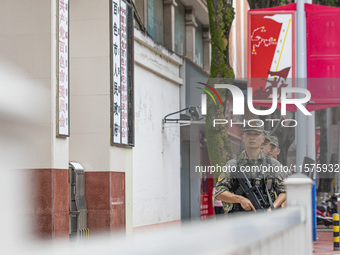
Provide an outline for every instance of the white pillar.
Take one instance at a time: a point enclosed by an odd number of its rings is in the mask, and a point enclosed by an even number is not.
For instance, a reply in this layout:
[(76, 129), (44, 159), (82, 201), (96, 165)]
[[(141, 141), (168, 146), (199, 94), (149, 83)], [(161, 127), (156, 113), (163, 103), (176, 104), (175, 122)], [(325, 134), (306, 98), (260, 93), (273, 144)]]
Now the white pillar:
[(287, 206), (303, 206), (305, 210), (303, 211), (304, 231), (303, 239), (304, 243), (304, 251), (303, 249), (304, 254), (312, 254), (312, 209), (311, 192), (313, 181), (304, 174), (296, 174), (289, 177), (284, 183), (287, 188)]
[[(307, 71), (306, 50), (306, 24), (305, 9), (304, 7), (305, 3), (312, 3), (312, 0), (295, 0), (297, 5), (296, 32), (296, 51), (297, 73), (297, 87), (302, 88), (307, 88)], [(312, 112), (312, 116), (305, 116), (299, 109), (296, 113), (296, 119), (298, 123), (297, 127), (296, 138), (297, 143), (296, 152), (296, 162), (297, 166), (302, 165), (304, 156), (307, 156), (315, 160), (315, 116)], [(307, 126), (307, 132), (305, 131)], [(300, 169), (299, 167), (296, 169)]]
[(333, 141), (332, 134), (332, 119), (331, 108), (327, 108), (326, 111), (326, 119), (327, 137), (327, 163), (329, 163), (331, 159), (332, 151), (332, 139)]
[(211, 41), (210, 30), (208, 25), (204, 26), (203, 27), (203, 68), (208, 72), (210, 72), (211, 54)]
[(169, 49), (172, 51), (175, 51), (175, 7), (177, 7), (177, 4), (175, 0), (164, 0), (163, 4), (164, 14), (164, 45)]
[(197, 25), (193, 7), (189, 6), (187, 6), (185, 12), (186, 32), (186, 55), (191, 59), (194, 61), (195, 61), (195, 38)]

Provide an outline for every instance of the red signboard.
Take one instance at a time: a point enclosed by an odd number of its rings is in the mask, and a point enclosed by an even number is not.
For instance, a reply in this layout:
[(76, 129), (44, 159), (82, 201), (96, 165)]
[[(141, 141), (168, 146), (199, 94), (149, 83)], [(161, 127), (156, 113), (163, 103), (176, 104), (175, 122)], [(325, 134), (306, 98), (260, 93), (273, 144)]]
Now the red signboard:
[[(201, 184), (200, 205), (200, 213), (201, 219), (205, 219), (208, 217), (212, 217), (214, 214), (214, 209), (212, 205), (212, 192), (214, 185), (214, 177), (212, 173), (208, 172), (202, 172), (201, 175)], [(202, 166), (210, 166), (210, 163), (207, 148), (208, 147), (205, 146), (201, 147), (200, 152), (201, 162)], [(205, 133), (201, 133), (202, 136)]]
[(340, 105), (340, 18), (340, 8), (334, 7), (330, 7), (312, 4), (305, 4), (306, 18), (307, 42), (307, 75), (308, 79), (307, 83), (307, 87), (311, 94), (310, 104), (307, 105), (307, 109), (312, 110), (316, 110)]
[[(253, 87), (253, 97), (256, 105), (271, 107), (272, 87), (278, 87), (278, 99), (280, 96), (280, 88), (290, 86), (294, 86), (295, 70), (295, 53), (294, 22), (296, 7), (296, 3), (278, 7), (254, 10), (249, 10), (248, 27), (248, 86)], [(340, 105), (340, 8), (309, 4), (305, 4), (306, 17), (307, 67), (307, 88), (311, 93), (311, 101), (305, 106), (309, 111), (338, 106)], [(287, 106), (288, 110), (295, 111), (297, 107)], [(290, 19), (291, 14), (291, 23), (286, 21)], [(281, 36), (286, 32), (285, 37)], [(291, 32), (291, 38), (288, 36)]]
[(291, 5), (287, 5), (285, 9), (281, 7), (256, 10), (249, 10), (248, 17), (248, 86), (253, 88), (253, 98), (257, 105), (271, 104), (272, 98), (272, 88), (278, 88), (278, 98), (280, 98), (280, 92), (282, 87), (291, 87), (294, 85), (292, 81), (295, 76), (295, 10), (294, 12), (295, 4)]
[(201, 192), (200, 199), (201, 203), (200, 204), (200, 213), (201, 219), (205, 219), (209, 215), (209, 211), (208, 209), (209, 205), (208, 201), (209, 203), (209, 195), (207, 193), (203, 193), (203, 195)]

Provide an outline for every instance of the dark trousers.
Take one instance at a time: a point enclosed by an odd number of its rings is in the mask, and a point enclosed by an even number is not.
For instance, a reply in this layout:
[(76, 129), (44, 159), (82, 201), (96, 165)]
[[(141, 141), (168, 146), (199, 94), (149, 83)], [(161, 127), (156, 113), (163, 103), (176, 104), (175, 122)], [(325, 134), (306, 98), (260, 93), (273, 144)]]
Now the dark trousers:
[(215, 215), (222, 214), (224, 214), (224, 210), (223, 207), (214, 207)]

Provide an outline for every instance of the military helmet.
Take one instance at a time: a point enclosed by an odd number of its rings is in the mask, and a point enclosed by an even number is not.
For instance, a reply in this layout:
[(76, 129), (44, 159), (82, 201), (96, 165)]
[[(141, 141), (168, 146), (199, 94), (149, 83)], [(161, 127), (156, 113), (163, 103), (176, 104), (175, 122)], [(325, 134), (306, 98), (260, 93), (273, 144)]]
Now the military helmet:
[(265, 139), (268, 139), (266, 140), (271, 141), (270, 136), (270, 132), (265, 130), (263, 131), (264, 133)]
[(275, 145), (273, 146), (279, 147), (279, 145), (278, 138), (275, 136), (270, 136), (270, 144)]
[(251, 121), (247, 121), (242, 131), (244, 132), (247, 131), (255, 131), (263, 133), (264, 131), (263, 122), (258, 120), (255, 120)]

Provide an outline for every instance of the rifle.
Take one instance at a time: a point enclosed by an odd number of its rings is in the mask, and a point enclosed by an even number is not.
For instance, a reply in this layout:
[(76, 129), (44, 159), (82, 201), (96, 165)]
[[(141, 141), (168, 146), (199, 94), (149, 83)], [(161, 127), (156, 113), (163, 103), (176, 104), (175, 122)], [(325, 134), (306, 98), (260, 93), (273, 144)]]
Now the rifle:
[(258, 187), (257, 185), (252, 185), (247, 177), (244, 172), (240, 171), (240, 167), (238, 166), (235, 173), (234, 174), (240, 185), (236, 193), (238, 195), (240, 195), (245, 194), (245, 195), (251, 202), (257, 211), (258, 210), (262, 210), (269, 207), (270, 206), (268, 202), (265, 199), (262, 192), (261, 191)]

